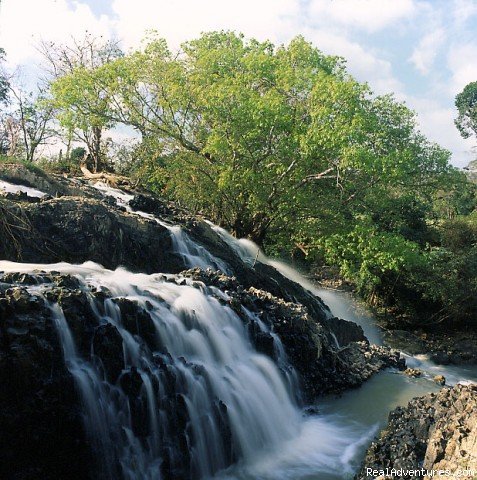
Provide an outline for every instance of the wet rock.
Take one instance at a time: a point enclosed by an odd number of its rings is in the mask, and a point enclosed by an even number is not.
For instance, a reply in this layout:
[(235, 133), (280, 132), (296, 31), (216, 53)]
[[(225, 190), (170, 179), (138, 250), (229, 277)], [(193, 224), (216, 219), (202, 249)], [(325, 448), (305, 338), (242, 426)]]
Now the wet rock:
[(116, 327), (114, 325), (107, 323), (96, 328), (93, 339), (93, 346), (94, 354), (100, 358), (107, 378), (110, 382), (114, 384), (124, 368), (125, 367), (123, 357), (123, 343), (122, 338)]
[(413, 378), (417, 378), (422, 376), (422, 371), (418, 369), (412, 368), (408, 368), (402, 372), (408, 376)]
[[(386, 347), (371, 345), (366, 340), (358, 341), (349, 341), (353, 337), (361, 338), (361, 329), (353, 327), (347, 345), (337, 348), (326, 322), (317, 322), (303, 305), (284, 301), (268, 292), (252, 287), (245, 289), (234, 278), (209, 270), (192, 269), (181, 273), (183, 277), (225, 290), (229, 298), (228, 303), (247, 325), (251, 322), (249, 317), (243, 317), (243, 306), (256, 315), (281, 341), (288, 360), (298, 373), (305, 398), (310, 401), (323, 393), (339, 392), (348, 388), (357, 387), (377, 372), (385, 368), (404, 369), (405, 361), (400, 356), (399, 352)], [(263, 353), (275, 358), (275, 351), (270, 334), (253, 325), (249, 327), (252, 339), (257, 347)], [(351, 322), (344, 322), (343, 326), (351, 326)], [(342, 320), (334, 319), (335, 325)]]
[(445, 385), (446, 381), (445, 377), (442, 375), (437, 375), (433, 377), (433, 381), (439, 385)]
[(267, 355), (272, 358), (275, 358), (275, 353), (274, 340), (272, 336), (268, 333), (259, 331), (253, 334), (252, 338), (257, 350), (261, 353)]
[(436, 352), (431, 354), (431, 359), (434, 363), (444, 365), (448, 365), (452, 362), (448, 354), (444, 352)]
[(335, 317), (332, 317), (321, 322), (328, 327), (334, 335), (340, 346), (343, 347), (347, 345), (352, 342), (361, 341), (368, 341), (361, 326), (357, 325), (356, 323)]
[(0, 296), (0, 479), (32, 480), (38, 478), (49, 480), (65, 478), (78, 479), (91, 479), (90, 470), (92, 455), (87, 445), (83, 428), (81, 406), (74, 383), (63, 361), (63, 353), (50, 311), (45, 304), (21, 288), (7, 298)]
[(148, 421), (147, 404), (147, 399), (142, 395), (143, 387), (143, 381), (135, 366), (129, 369), (129, 370), (121, 375), (119, 382), (123, 390), (129, 399), (129, 405), (131, 416), (132, 426), (134, 434), (139, 437), (147, 437), (150, 432), (150, 425)]
[(7, 301), (12, 307), (16, 311), (20, 313), (24, 313), (37, 311), (42, 307), (43, 301), (39, 297), (29, 294), (27, 290), (23, 287), (15, 287), (6, 291), (6, 295), (5, 297)]
[(411, 332), (404, 330), (388, 330), (384, 332), (384, 339), (385, 343), (395, 348), (407, 353), (411, 355), (416, 355), (428, 352), (427, 351), (426, 345), (423, 339)]
[(12, 250), (11, 241), (0, 233), (0, 258), (36, 263), (53, 263), (66, 260), (71, 263), (80, 263), (91, 260), (101, 264), (108, 268), (115, 268), (121, 265), (135, 271), (176, 273), (186, 268), (184, 260), (173, 252), (171, 236), (167, 228), (153, 222), (122, 212), (95, 199), (72, 197), (64, 197), (37, 204), (31, 204), (20, 207), (13, 202), (8, 207), (13, 216), (24, 217), (28, 227), (18, 231), (18, 247), (16, 251)]
[(135, 210), (142, 211), (146, 213), (153, 214), (159, 216), (166, 215), (170, 215), (179, 210), (172, 205), (173, 204), (168, 203), (150, 195), (140, 194), (135, 194), (133, 198), (129, 203), (130, 207)]
[(114, 304), (118, 305), (123, 326), (132, 334), (138, 336), (144, 340), (151, 349), (158, 349), (158, 339), (154, 323), (148, 312), (138, 305), (138, 303), (124, 298), (114, 299)]

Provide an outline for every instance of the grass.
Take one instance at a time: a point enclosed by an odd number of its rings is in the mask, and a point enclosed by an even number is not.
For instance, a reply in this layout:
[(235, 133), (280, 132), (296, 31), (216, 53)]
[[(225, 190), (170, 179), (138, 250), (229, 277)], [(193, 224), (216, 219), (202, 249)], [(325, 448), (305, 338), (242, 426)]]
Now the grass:
[(3, 155), (0, 155), (0, 164), (12, 164), (21, 165), (31, 172), (43, 177), (47, 176), (44, 170), (37, 165), (33, 163), (20, 158), (15, 157), (11, 157)]

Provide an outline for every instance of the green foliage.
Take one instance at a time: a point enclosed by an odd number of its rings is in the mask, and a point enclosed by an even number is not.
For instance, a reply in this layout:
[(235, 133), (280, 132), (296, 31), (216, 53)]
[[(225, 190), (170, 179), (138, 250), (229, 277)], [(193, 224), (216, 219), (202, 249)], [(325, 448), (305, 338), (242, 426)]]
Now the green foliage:
[[(301, 37), (292, 40), (289, 45), (276, 47), (269, 42), (250, 40), (231, 32), (212, 32), (184, 44), (181, 55), (171, 54), (164, 40), (152, 38), (142, 50), (108, 63), (94, 70), (79, 69), (55, 82), (51, 90), (61, 112), (60, 119), (65, 126), (92, 124), (102, 128), (115, 122), (135, 127), (142, 136), (147, 152), (149, 139), (153, 137), (160, 150), (156, 152), (159, 188), (190, 208), (202, 211), (240, 236), (248, 236), (261, 243), (266, 242), (269, 232), (291, 227), (291, 238), (308, 242), (325, 228), (330, 216), (341, 218), (354, 216), (354, 207), (376, 188), (385, 191), (400, 182), (422, 184), (447, 169), (448, 153), (429, 143), (417, 132), (413, 113), (389, 96), (373, 97), (367, 86), (359, 83), (348, 74), (341, 59), (324, 55)], [(151, 168), (145, 170), (150, 185)]]
[(389, 277), (389, 273), (398, 274), (404, 274), (412, 269), (418, 268), (424, 264), (425, 260), (418, 245), (400, 236), (387, 232), (381, 232), (372, 226), (357, 225), (351, 232), (343, 235), (336, 234), (331, 236), (324, 241), (323, 247), (326, 260), (340, 267), (341, 274), (346, 278), (356, 283), (360, 292), (366, 296), (370, 296), (376, 293), (376, 289), (382, 284), (384, 278)]
[(28, 161), (22, 158), (7, 156), (0, 153), (0, 164), (18, 164), (22, 165), (30, 171), (35, 174), (41, 176), (46, 176), (45, 173), (41, 167), (42, 166), (35, 163)]
[(476, 325), (475, 311), (477, 307), (477, 222), (471, 218), (463, 217), (458, 219), (446, 221), (437, 230), (439, 241), (437, 246), (423, 248), (395, 233), (379, 231), (375, 226), (358, 225), (351, 232), (341, 235), (336, 234), (324, 239), (322, 247), (326, 260), (332, 264), (339, 266), (341, 274), (356, 285), (360, 294), (371, 302), (394, 306), (407, 316), (409, 323), (422, 326), (444, 322), (459, 324)]
[[(268, 252), (290, 256), (299, 252), (311, 260), (325, 259), (339, 266), (343, 275), (354, 282), (367, 298), (384, 298), (410, 312), (417, 305), (439, 318), (449, 314), (460, 293), (449, 283), (453, 281), (464, 291), (460, 278), (470, 279), (474, 266), (472, 245), (455, 246), (469, 238), (456, 223), (448, 228), (443, 220), (469, 214), (475, 207), (475, 189), (460, 172), (449, 165), (450, 153), (429, 141), (418, 131), (414, 113), (390, 95), (374, 96), (367, 85), (357, 82), (347, 71), (343, 59), (325, 55), (300, 36), (280, 47), (224, 31), (207, 33), (182, 45), (179, 55), (170, 51), (165, 41), (152, 35), (142, 49), (94, 68), (79, 68), (54, 82), (51, 90), (65, 128), (103, 128), (120, 123), (136, 129), (142, 142), (124, 153), (122, 168), (152, 190), (173, 199), (192, 211), (199, 211), (239, 236), (247, 236), (265, 246)], [(446, 263), (455, 269), (445, 273)]]
[(121, 58), (123, 54), (116, 41), (104, 41), (87, 33), (82, 41), (75, 41), (72, 46), (42, 43), (39, 48), (50, 65), (50, 72), (55, 79), (51, 84), (51, 96), (50, 105), (56, 112), (56, 116), (68, 139), (82, 142), (86, 145), (88, 152), (89, 167), (96, 171), (107, 169), (107, 164), (104, 152), (103, 134), (105, 130), (112, 127), (115, 123), (109, 116), (110, 104), (113, 100), (102, 87), (102, 82), (98, 76), (99, 68), (108, 63)]
[(463, 138), (468, 138), (473, 135), (477, 135), (477, 81), (470, 83), (464, 87), (463, 91), (456, 96), (455, 103), (458, 110), (458, 116), (455, 123), (460, 133)]

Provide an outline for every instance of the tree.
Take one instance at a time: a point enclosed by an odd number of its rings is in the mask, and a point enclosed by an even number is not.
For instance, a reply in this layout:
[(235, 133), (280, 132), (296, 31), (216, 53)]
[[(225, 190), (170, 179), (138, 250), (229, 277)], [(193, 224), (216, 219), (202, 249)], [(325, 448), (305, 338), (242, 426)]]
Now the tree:
[[(56, 111), (61, 126), (66, 130), (67, 144), (67, 157), (70, 151), (72, 142), (77, 141), (83, 142), (87, 147), (93, 170), (100, 171), (106, 167), (102, 147), (102, 139), (105, 129), (112, 127), (113, 123), (106, 118), (106, 113), (102, 110), (107, 107), (108, 102), (102, 97), (102, 92), (92, 84), (85, 86), (70, 84), (60, 88), (52, 88), (54, 99), (51, 105)], [(105, 40), (87, 33), (82, 40), (72, 38), (70, 44), (60, 44), (42, 41), (38, 48), (46, 61), (46, 70), (49, 83), (55, 84), (57, 80), (75, 75), (79, 82), (89, 82), (88, 72), (119, 58), (123, 55), (117, 40)], [(88, 97), (81, 100), (87, 107), (77, 108), (78, 102), (77, 95), (81, 95), (83, 91), (89, 92)], [(93, 112), (101, 112), (101, 115), (89, 113)]]
[(95, 82), (94, 71), (90, 73), (87, 69), (78, 66), (72, 74), (58, 79), (53, 83), (51, 89), (52, 99), (49, 104), (55, 109), (57, 118), (61, 126), (65, 128), (67, 132), (72, 132), (75, 139), (84, 142), (88, 150), (94, 173), (106, 169), (105, 160), (102, 153), (102, 142), (103, 132), (115, 124), (108, 117), (107, 111), (109, 103), (108, 98), (104, 96), (100, 85)]
[(460, 133), (463, 138), (468, 138), (473, 135), (477, 135), (477, 81), (470, 83), (464, 87), (463, 91), (456, 96), (455, 102), (458, 112), (458, 116), (455, 123)]
[[(301, 37), (294, 39), (289, 45), (276, 47), (269, 42), (250, 40), (231, 32), (212, 32), (184, 44), (180, 53), (172, 53), (164, 40), (153, 38), (143, 49), (92, 70), (78, 70), (56, 81), (53, 86), (54, 95), (70, 99), (69, 108), (102, 120), (135, 127), (147, 145), (157, 145), (161, 148), (156, 165), (163, 191), (190, 208), (200, 210), (240, 236), (248, 236), (261, 243), (281, 235), (287, 243), (312, 245), (316, 237), (326, 229), (343, 227), (362, 214), (368, 194), (398, 194), (404, 185), (414, 188), (428, 184), (448, 166), (448, 153), (427, 141), (417, 130), (413, 113), (390, 96), (374, 97), (366, 84), (361, 84), (348, 74), (342, 59), (325, 55)], [(99, 98), (105, 102), (98, 106), (89, 98)]]
[(45, 94), (39, 86), (38, 93), (31, 92), (25, 93), (21, 88), (10, 86), (10, 90), (14, 99), (16, 104), (16, 108), (10, 117), (12, 122), (16, 122), (17, 125), (16, 130), (21, 136), (23, 147), (23, 151), (26, 161), (31, 162), (35, 159), (35, 155), (39, 146), (46, 144), (52, 137), (56, 135), (56, 131), (52, 128), (51, 123), (54, 115), (52, 106), (46, 101)]

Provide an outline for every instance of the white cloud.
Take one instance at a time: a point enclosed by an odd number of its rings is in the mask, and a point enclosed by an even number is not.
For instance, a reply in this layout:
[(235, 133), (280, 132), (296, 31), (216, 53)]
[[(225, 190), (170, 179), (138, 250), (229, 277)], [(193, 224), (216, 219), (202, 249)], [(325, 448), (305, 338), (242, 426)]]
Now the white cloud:
[(326, 23), (332, 21), (338, 24), (359, 28), (370, 32), (374, 32), (383, 29), (396, 22), (412, 16), (417, 12), (417, 8), (413, 0), (312, 0), (310, 4), (310, 14), (313, 20)]
[(326, 54), (342, 56), (346, 59), (349, 72), (361, 82), (368, 82), (371, 88), (375, 93), (380, 94), (395, 92), (399, 97), (405, 87), (393, 76), (392, 66), (390, 62), (384, 59), (380, 58), (379, 54), (365, 48), (358, 43), (348, 39), (343, 35), (339, 35), (327, 29), (322, 28), (318, 29), (308, 28), (301, 31), (305, 38), (310, 39), (314, 45)]
[(447, 61), (448, 68), (451, 72), (451, 80), (449, 88), (450, 95), (454, 96), (462, 90), (464, 86), (473, 81), (477, 81), (477, 43), (466, 43), (464, 44), (455, 44), (449, 49)]
[(27, 62), (38, 56), (35, 46), (41, 39), (65, 42), (72, 36), (77, 37), (83, 37), (86, 30), (96, 35), (102, 35), (109, 36), (111, 29), (111, 22), (105, 15), (97, 19), (87, 4), (79, 2), (69, 3), (65, 0), (2, 0), (0, 10), (0, 44), (6, 51), (9, 64), (15, 65)]
[(456, 166), (463, 167), (467, 165), (471, 159), (470, 151), (474, 141), (471, 138), (466, 140), (462, 138), (454, 124), (454, 120), (456, 113), (455, 108), (445, 107), (436, 99), (426, 98), (408, 97), (406, 103), (418, 113), (418, 121), (421, 131), (432, 141), (436, 142), (453, 153), (452, 163)]
[(409, 59), (421, 74), (425, 75), (429, 74), (433, 65), (439, 49), (443, 44), (447, 37), (446, 32), (443, 28), (439, 28), (425, 35), (414, 49), (410, 59)]
[(177, 47), (182, 41), (196, 37), (202, 32), (223, 29), (240, 31), (246, 35), (279, 42), (288, 39), (291, 35), (290, 21), (299, 15), (299, 0), (243, 0), (239, 2), (225, 2), (221, 0), (209, 0), (205, 1), (189, 0), (174, 1), (168, 0), (113, 0), (112, 8), (117, 18), (116, 25), (119, 37), (123, 39), (127, 47), (136, 46), (143, 37), (145, 30), (154, 29), (162, 36), (166, 38), (172, 47)]
[(457, 27), (462, 27), (469, 19), (477, 14), (477, 3), (473, 0), (454, 0), (453, 11), (453, 17)]

